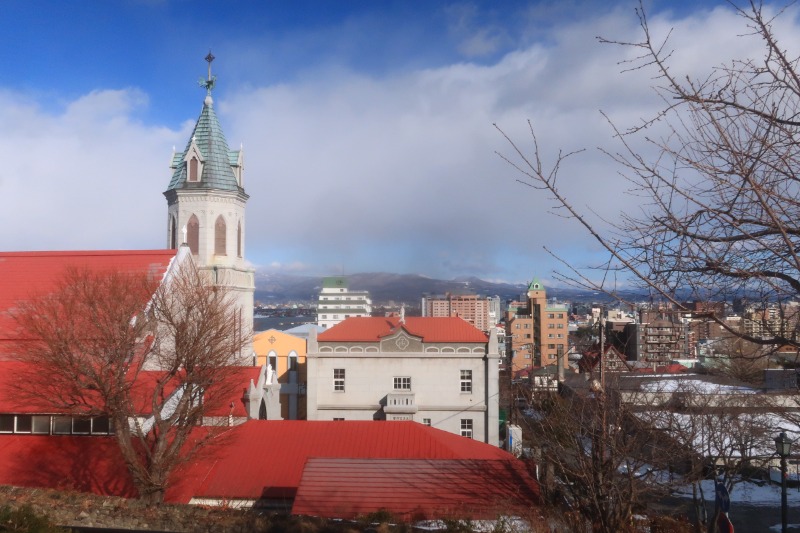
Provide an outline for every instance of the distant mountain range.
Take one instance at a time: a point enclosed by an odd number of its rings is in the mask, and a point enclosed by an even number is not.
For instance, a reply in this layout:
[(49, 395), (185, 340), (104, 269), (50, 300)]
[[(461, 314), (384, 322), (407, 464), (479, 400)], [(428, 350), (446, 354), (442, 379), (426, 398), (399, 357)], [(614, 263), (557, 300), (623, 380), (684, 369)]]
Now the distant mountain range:
[[(493, 283), (474, 277), (440, 280), (412, 274), (372, 273), (359, 273), (346, 276), (350, 290), (365, 290), (369, 292), (374, 304), (403, 303), (414, 307), (419, 306), (423, 295), (466, 294), (476, 294), (480, 296), (500, 296), (502, 301), (519, 298), (526, 290), (526, 284)], [(256, 271), (255, 302), (265, 304), (295, 302), (316, 302), (320, 290), (323, 277), (303, 276), (284, 274), (278, 274)], [(547, 288), (547, 297), (565, 301), (576, 302), (609, 301), (608, 297), (600, 293), (572, 288), (555, 288)]]

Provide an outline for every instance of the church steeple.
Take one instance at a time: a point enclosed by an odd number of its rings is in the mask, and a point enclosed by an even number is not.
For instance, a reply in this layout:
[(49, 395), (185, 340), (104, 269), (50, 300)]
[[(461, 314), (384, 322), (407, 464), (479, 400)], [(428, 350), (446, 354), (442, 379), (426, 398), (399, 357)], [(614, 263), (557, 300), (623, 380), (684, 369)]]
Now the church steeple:
[(209, 52), (205, 59), (208, 63), (208, 77), (199, 81), (206, 93), (200, 115), (183, 152), (174, 153), (170, 166), (172, 173), (165, 195), (168, 203), (167, 247), (176, 248), (185, 242), (191, 251), (196, 265), (201, 271), (205, 271), (215, 284), (231, 289), (240, 301), (242, 314), (240, 323), (249, 336), (252, 326), (254, 282), (254, 270), (247, 265), (244, 254), (245, 222), (245, 206), (249, 197), (243, 188), (243, 155), (241, 150), (231, 151), (213, 107), (212, 92), (216, 84), (216, 77), (211, 74), (211, 66), (214, 56)]
[(199, 85), (207, 90), (200, 116), (197, 121), (185, 150), (174, 154), (171, 166), (173, 174), (167, 190), (179, 188), (204, 188), (236, 191), (244, 194), (242, 179), (242, 152), (229, 150), (228, 144), (214, 110), (212, 92), (216, 84), (216, 76), (211, 75), (211, 62), (216, 58), (209, 52), (205, 59), (209, 63), (207, 79), (200, 79)]

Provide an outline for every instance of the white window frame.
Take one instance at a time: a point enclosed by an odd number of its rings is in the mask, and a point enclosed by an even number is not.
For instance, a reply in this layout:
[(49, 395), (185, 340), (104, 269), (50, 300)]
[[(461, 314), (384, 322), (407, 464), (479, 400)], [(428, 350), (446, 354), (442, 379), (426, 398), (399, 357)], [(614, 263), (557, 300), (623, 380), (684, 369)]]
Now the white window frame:
[(460, 391), (465, 394), (473, 392), (472, 382), (472, 378), (473, 374), (471, 369), (461, 369), (460, 372)]
[(460, 433), (462, 437), (473, 438), (473, 419), (460, 419)]
[(399, 391), (411, 391), (411, 376), (401, 376), (399, 377), (393, 377), (393, 386), (394, 390)]
[(344, 368), (333, 368), (333, 388), (334, 392), (345, 392), (345, 386), (346, 372)]

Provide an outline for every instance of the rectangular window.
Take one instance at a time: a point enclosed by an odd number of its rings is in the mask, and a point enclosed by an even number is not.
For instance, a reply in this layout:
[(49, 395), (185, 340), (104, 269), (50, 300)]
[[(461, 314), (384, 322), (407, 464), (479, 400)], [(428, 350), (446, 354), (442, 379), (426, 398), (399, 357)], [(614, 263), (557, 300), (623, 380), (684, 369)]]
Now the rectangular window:
[(335, 417), (334, 416), (333, 421), (343, 421), (346, 420), (342, 417)]
[(515, 329), (520, 329), (520, 324), (518, 323), (515, 324)]
[(334, 369), (334, 391), (343, 392), (345, 391), (345, 369)]
[(560, 318), (560, 319), (564, 317), (564, 314), (562, 313), (558, 313), (558, 318)]
[(110, 422), (109, 418), (105, 417), (98, 417), (92, 419), (91, 430), (92, 434), (106, 434), (110, 433)]
[(21, 433), (30, 433), (32, 430), (32, 415), (16, 415), (16, 432)]
[(564, 329), (564, 325), (563, 323), (559, 323), (558, 325), (557, 323), (557, 329)]
[(556, 318), (555, 317), (553, 313), (549, 313), (548, 316), (549, 320), (550, 319)]
[(473, 423), (472, 419), (461, 419), (460, 423), (461, 429), (461, 436), (469, 438), (472, 438), (473, 434)]
[(555, 349), (555, 344), (548, 344), (548, 349)]
[(529, 329), (531, 328), (531, 324), (527, 323), (524, 324), (524, 329)]
[(549, 323), (548, 325), (548, 329), (555, 329), (555, 324)]
[(0, 417), (0, 432), (5, 433), (10, 433), (14, 431), (14, 415), (1, 414)]
[(53, 418), (53, 434), (70, 434), (72, 430), (72, 421), (71, 417), (58, 416)]
[(462, 393), (472, 393), (472, 370), (460, 370), (460, 389)]
[(75, 434), (89, 434), (91, 431), (91, 419), (87, 418), (73, 418), (72, 422), (72, 432)]
[(411, 377), (393, 377), (394, 385), (394, 390), (411, 390)]
[(531, 354), (529, 353), (525, 353), (525, 359), (531, 359)]
[(429, 418), (423, 418), (423, 424), (427, 426), (431, 426), (431, 419)]
[(554, 334), (550, 333), (548, 334), (548, 338), (554, 338)]
[(50, 434), (50, 416), (40, 416), (33, 416), (32, 432), (36, 434)]

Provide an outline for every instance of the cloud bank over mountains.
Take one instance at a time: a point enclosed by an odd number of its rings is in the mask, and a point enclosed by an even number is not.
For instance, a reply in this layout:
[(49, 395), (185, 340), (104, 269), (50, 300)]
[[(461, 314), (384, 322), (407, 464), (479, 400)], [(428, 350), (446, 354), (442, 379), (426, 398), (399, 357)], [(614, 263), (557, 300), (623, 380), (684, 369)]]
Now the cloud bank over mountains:
[[(330, 58), (307, 66), (296, 65), (291, 75), (264, 80), (263, 71), (273, 54), (292, 49), (289, 37), (270, 50), (243, 34), (216, 49), (219, 79), (214, 104), (230, 146), (245, 149), (245, 187), (250, 197), (247, 214), (247, 257), (256, 265), (305, 274), (335, 274), (368, 271), (413, 272), (441, 278), (469, 275), (518, 283), (536, 275), (546, 280), (559, 264), (542, 249), (546, 247), (578, 266), (599, 262), (596, 246), (574, 221), (558, 218), (548, 197), (517, 182), (518, 175), (494, 151), (511, 155), (511, 148), (492, 124), (497, 124), (525, 150), (533, 153), (527, 119), (531, 121), (546, 163), (554, 162), (558, 151), (586, 150), (570, 159), (561, 171), (561, 185), (575, 205), (613, 220), (620, 211), (644, 208), (637, 197), (625, 194), (626, 182), (598, 147), (616, 151), (611, 129), (600, 109), (623, 129), (653, 115), (660, 103), (650, 87), (659, 83), (646, 71), (622, 72), (633, 51), (597, 42), (597, 35), (628, 42), (638, 39), (638, 23), (632, 8), (623, 6), (600, 12), (537, 20), (540, 10), (525, 11), (509, 30), (498, 18), (482, 24), (468, 6), (453, 5), (442, 11), (443, 31), (461, 56), (427, 63), (413, 58), (363, 69), (348, 48), (348, 33), (376, 27), (370, 19), (308, 33), (331, 39)], [(99, 87), (71, 99), (50, 92), (0, 86), (0, 223), (4, 229), (0, 243), (4, 250), (122, 248), (160, 248), (166, 245), (166, 202), (160, 193), (167, 187), (172, 146), (182, 151), (202, 106), (203, 94), (190, 79), (183, 80), (184, 121), (157, 120), (162, 97), (154, 86), (139, 86), (133, 77), (128, 87)], [(747, 36), (743, 22), (728, 7), (714, 6), (691, 11), (658, 11), (649, 18), (654, 34), (665, 37), (671, 28), (672, 67), (677, 75), (700, 74), (730, 58), (759, 57), (758, 42)], [(786, 48), (800, 52), (796, 9), (777, 20), (777, 32)], [(205, 64), (196, 61), (197, 76), (203, 75)], [(386, 35), (388, 47), (398, 36)]]

